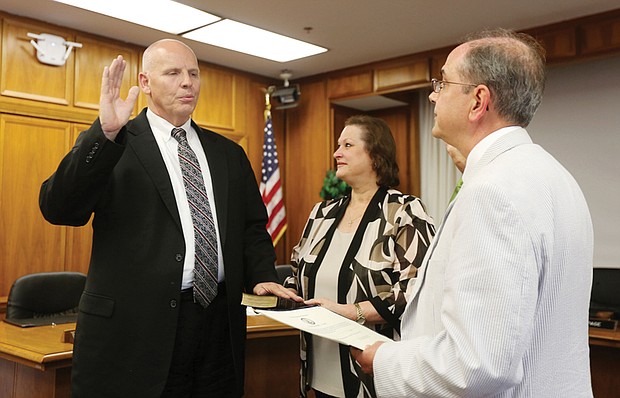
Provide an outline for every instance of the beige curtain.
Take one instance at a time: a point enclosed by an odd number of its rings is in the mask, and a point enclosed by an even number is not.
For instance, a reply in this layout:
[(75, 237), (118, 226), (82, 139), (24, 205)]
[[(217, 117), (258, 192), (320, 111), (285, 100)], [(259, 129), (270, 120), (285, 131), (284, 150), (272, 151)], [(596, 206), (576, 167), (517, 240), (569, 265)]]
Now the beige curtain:
[(428, 99), (429, 92), (421, 89), (419, 103), (420, 139), (421, 163), (420, 167), (421, 175), (421, 200), (425, 205), (429, 214), (434, 218), (436, 228), (439, 227), (453, 191), (461, 175), (446, 152), (445, 143), (430, 134), (434, 123), (433, 106)]

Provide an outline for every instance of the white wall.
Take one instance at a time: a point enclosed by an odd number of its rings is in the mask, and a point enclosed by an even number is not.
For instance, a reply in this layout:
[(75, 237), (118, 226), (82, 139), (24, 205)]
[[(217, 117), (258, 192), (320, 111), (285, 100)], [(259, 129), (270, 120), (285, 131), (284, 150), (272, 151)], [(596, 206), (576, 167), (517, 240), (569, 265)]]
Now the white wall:
[(620, 56), (576, 64), (549, 68), (546, 88), (542, 104), (527, 130), (534, 141), (542, 146), (562, 163), (575, 177), (585, 194), (593, 219), (595, 239), (594, 256), (594, 267), (620, 267), (620, 65)]

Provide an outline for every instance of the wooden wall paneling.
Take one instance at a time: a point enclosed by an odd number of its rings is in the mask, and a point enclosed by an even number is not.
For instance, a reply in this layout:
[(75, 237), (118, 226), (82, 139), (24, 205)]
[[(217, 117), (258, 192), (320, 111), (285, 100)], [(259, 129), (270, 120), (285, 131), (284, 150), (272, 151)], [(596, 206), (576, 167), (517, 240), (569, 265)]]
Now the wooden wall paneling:
[(582, 25), (580, 29), (580, 39), (581, 50), (583, 54), (593, 54), (606, 53), (612, 51), (616, 51), (620, 50), (620, 16)]
[[(69, 271), (81, 272), (87, 274), (91, 255), (92, 241), (92, 215), (87, 225), (80, 227), (66, 227), (66, 252), (64, 270)], [(71, 133), (70, 146), (73, 146), (80, 132), (88, 129), (91, 125), (79, 124), (73, 124), (71, 127)]]
[[(245, 129), (247, 129), (250, 140), (247, 152), (249, 158), (257, 181), (259, 184), (262, 177), (262, 169), (263, 148), (265, 119), (264, 121), (265, 101), (265, 94), (263, 91), (269, 85), (263, 82), (253, 80), (247, 82), (247, 90), (244, 99), (246, 99), (246, 108), (245, 112), (241, 112), (245, 117)], [(279, 132), (274, 130), (274, 134), (276, 138), (276, 144), (279, 150), (284, 149), (284, 145), (281, 128)], [(272, 111), (272, 121), (282, 118), (276, 111)], [(279, 151), (278, 158), (280, 164), (284, 164), (283, 155), (283, 151)], [(241, 110), (238, 104), (238, 109)], [(281, 120), (279, 120), (281, 126)]]
[(539, 40), (545, 49), (547, 62), (555, 62), (575, 56), (577, 53), (577, 45), (576, 32), (574, 28), (570, 27), (571, 28), (555, 29), (545, 32), (539, 32), (535, 33), (536, 40)]
[(69, 148), (70, 123), (2, 114), (0, 120), (0, 220), (0, 264), (2, 264), (0, 282), (0, 296), (7, 296), (13, 281), (18, 277), (28, 273), (60, 270), (64, 269), (66, 227), (53, 226), (45, 221), (39, 210), (38, 199), (41, 183), (51, 175)]
[(327, 96), (329, 98), (336, 98), (352, 96), (366, 94), (370, 94), (373, 90), (373, 70), (366, 70), (364, 71), (358, 72), (342, 76), (329, 77), (327, 80), (327, 85), (328, 89)]
[(287, 123), (286, 128), (286, 179), (287, 183), (284, 188), (287, 199), (288, 237), (286, 258), (290, 258), (291, 248), (298, 243), (308, 216), (314, 204), (321, 200), (319, 193), (322, 187), (326, 171), (333, 166), (333, 158), (331, 152), (333, 137), (330, 124), (329, 105), (325, 82), (319, 81), (301, 85), (302, 98), (298, 107), (286, 110)]
[[(1, 12), (0, 13), (0, 96), (1, 94), (1, 89), (3, 86), (3, 79), (4, 79), (2, 71), (2, 66), (4, 63), (4, 56), (3, 52), (4, 44), (3, 46), (4, 38), (4, 19), (5, 19)], [(1, 106), (0, 109), (1, 111)]]
[[(147, 99), (143, 92), (140, 89), (140, 95), (138, 96), (137, 105), (137, 113), (141, 112), (143, 108), (147, 107)], [(137, 63), (138, 67), (138, 70), (136, 75), (136, 79), (138, 87), (139, 87), (139, 82), (138, 75), (142, 70), (142, 56), (145, 49), (142, 49), (139, 54)]]
[(404, 193), (410, 193), (410, 169), (418, 167), (417, 165), (412, 165), (410, 161), (411, 156), (410, 151), (410, 144), (409, 107), (399, 107), (372, 112), (371, 115), (383, 119), (389, 126), (396, 144), (396, 157), (399, 168), (399, 173), (400, 185), (395, 188)]
[(73, 52), (75, 59), (75, 78), (73, 82), (74, 98), (74, 106), (94, 110), (99, 110), (102, 73), (105, 67), (109, 65), (118, 55), (122, 55), (127, 64), (123, 78), (121, 89), (121, 98), (125, 99), (130, 87), (138, 85), (138, 69), (139, 55), (136, 49), (109, 42), (104, 42), (99, 39), (84, 35), (77, 35), (76, 41), (83, 44), (82, 48), (75, 48)]
[[(253, 160), (256, 156), (255, 141), (257, 130), (248, 131), (250, 123), (248, 114), (250, 106), (249, 95), (249, 89), (250, 81), (248, 77), (241, 75), (237, 75), (233, 74), (233, 93), (232, 106), (229, 110), (233, 128), (235, 133), (243, 136), (244, 150), (254, 168)], [(260, 119), (254, 122), (260, 125)]]
[[(333, 158), (334, 153), (338, 147), (337, 143), (341, 133), (345, 126), (345, 123), (348, 118), (352, 116), (367, 113), (359, 110), (338, 105), (332, 103), (331, 108), (331, 121), (333, 135), (331, 143), (331, 147), (330, 152)], [(335, 160), (333, 160), (331, 164), (331, 169), (336, 169)]]
[(201, 127), (210, 129), (210, 130), (215, 132), (231, 140), (240, 145), (247, 154), (248, 150), (248, 144), (249, 140), (246, 134), (233, 132), (225, 130), (217, 129), (213, 129), (206, 126), (201, 126)]
[(260, 112), (264, 107), (251, 100), (255, 100), (260, 98), (261, 91), (253, 92), (252, 87), (253, 80), (249, 77), (245, 75), (233, 73), (234, 77), (234, 93), (231, 111), (234, 130), (238, 132), (243, 132), (250, 137), (255, 137), (258, 132), (259, 136), (262, 132), (260, 119), (257, 120), (249, 116), (250, 109), (257, 105)]
[(374, 91), (378, 92), (398, 89), (402, 89), (428, 82), (430, 78), (429, 75), (429, 58), (422, 58), (405, 62), (399, 65), (380, 67), (375, 70), (374, 77)]
[(207, 126), (211, 128), (221, 128), (231, 130), (235, 130), (234, 121), (235, 91), (235, 75), (231, 72), (218, 69), (200, 62), (201, 74), (201, 90), (199, 100), (195, 111), (192, 116), (198, 124)]
[(430, 68), (430, 78), (442, 79), (441, 70), (446, 61), (448, 55), (450, 51), (449, 50), (444, 52), (435, 54), (431, 57)]
[(37, 58), (36, 51), (29, 41), (28, 32), (37, 34), (46, 33), (57, 35), (71, 41), (75, 40), (73, 36), (67, 32), (44, 25), (27, 24), (14, 19), (5, 18), (3, 22), (2, 39), (2, 61), (0, 76), (0, 95), (28, 100), (40, 101), (65, 106), (72, 103), (72, 95), (71, 84), (73, 76), (74, 53), (69, 57), (65, 65), (57, 66), (40, 63)]

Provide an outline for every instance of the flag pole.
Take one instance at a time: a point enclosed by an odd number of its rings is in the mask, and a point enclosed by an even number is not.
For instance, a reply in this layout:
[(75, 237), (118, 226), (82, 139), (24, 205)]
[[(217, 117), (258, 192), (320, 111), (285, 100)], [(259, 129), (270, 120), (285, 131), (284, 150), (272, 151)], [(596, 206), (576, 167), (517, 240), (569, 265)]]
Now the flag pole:
[(262, 173), (261, 183), (259, 188), (267, 211), (268, 217), (267, 229), (271, 237), (274, 247), (283, 235), (287, 228), (286, 212), (284, 206), (283, 191), (281, 182), (277, 156), (275, 137), (272, 126), (270, 96), (275, 91), (275, 86), (271, 86), (263, 90), (265, 94), (265, 109), (264, 113), (265, 127), (265, 136), (264, 141)]
[(271, 94), (275, 91), (275, 86), (270, 86), (267, 88), (262, 90), (265, 92), (265, 105), (264, 118), (265, 122), (270, 116), (271, 118), (271, 109), (270, 98)]

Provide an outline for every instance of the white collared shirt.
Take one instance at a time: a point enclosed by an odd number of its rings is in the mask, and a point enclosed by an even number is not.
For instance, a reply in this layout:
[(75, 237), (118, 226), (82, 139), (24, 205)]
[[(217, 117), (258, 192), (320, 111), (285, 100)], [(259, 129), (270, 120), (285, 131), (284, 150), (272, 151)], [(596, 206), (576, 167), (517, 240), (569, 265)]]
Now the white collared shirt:
[(213, 187), (206, 155), (196, 132), (191, 125), (191, 119), (181, 126), (174, 126), (148, 109), (146, 115), (161, 153), (168, 172), (173, 189), (180, 218), (186, 247), (182, 284), (181, 289), (185, 289), (192, 286), (195, 261), (194, 231), (190, 208), (188, 203), (178, 156), (178, 142), (172, 137), (171, 132), (173, 128), (178, 127), (182, 128), (186, 131), (188, 143), (197, 156), (203, 176), (211, 211), (214, 219), (218, 242), (218, 281), (224, 281), (223, 259), (221, 245), (221, 239), (219, 235), (218, 221), (214, 199)]

